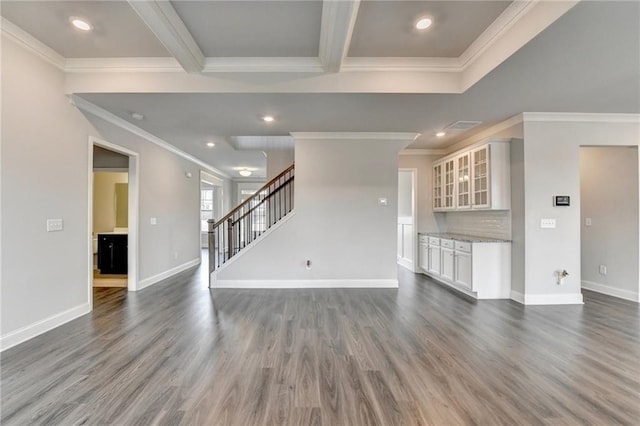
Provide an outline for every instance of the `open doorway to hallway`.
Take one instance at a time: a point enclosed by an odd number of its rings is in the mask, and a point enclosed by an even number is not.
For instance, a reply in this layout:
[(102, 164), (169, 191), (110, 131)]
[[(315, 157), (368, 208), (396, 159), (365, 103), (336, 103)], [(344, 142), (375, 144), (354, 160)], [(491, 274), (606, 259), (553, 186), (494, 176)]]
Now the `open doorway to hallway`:
[(398, 175), (398, 209), (397, 232), (397, 260), (398, 264), (414, 272), (415, 272), (417, 246), (416, 241), (417, 237), (416, 232), (416, 201), (417, 169), (400, 169)]
[(638, 151), (637, 147), (580, 147), (580, 198), (581, 220), (581, 265), (582, 288), (630, 300), (639, 301), (639, 198)]

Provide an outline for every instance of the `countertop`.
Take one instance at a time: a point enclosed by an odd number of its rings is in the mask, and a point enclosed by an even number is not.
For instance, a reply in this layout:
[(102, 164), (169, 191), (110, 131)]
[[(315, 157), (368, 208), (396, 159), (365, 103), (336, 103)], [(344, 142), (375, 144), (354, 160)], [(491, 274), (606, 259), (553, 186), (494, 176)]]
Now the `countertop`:
[(494, 242), (503, 243), (512, 241), (505, 239), (500, 239), (484, 237), (452, 233), (437, 233), (419, 233), (419, 235), (423, 235), (440, 238), (469, 242), (481, 242), (483, 243)]

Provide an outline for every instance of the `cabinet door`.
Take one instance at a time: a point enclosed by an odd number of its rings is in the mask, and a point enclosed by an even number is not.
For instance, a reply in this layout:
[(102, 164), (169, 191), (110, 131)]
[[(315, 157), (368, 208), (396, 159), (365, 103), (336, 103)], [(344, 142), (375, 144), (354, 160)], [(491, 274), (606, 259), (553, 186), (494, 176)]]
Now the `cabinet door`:
[(441, 259), (441, 251), (439, 246), (430, 245), (428, 251), (428, 272), (435, 275), (440, 275)]
[(442, 179), (443, 163), (433, 165), (433, 183), (432, 181), (433, 189), (433, 210), (441, 210), (443, 207), (443, 198)]
[(470, 157), (469, 152), (456, 157), (457, 195), (457, 209), (467, 209), (471, 207), (471, 180)]
[(455, 280), (454, 279), (454, 250), (452, 249), (442, 247), (441, 250), (441, 277), (451, 281)]
[(486, 208), (490, 207), (490, 194), (489, 181), (490, 173), (489, 152), (490, 146), (486, 145), (471, 152), (472, 176), (472, 204), (473, 208)]
[(428, 244), (423, 244), (422, 242), (419, 246), (419, 266), (422, 270), (427, 271), (428, 271), (429, 258), (429, 249)]
[(444, 191), (443, 208), (446, 209), (455, 209), (455, 166), (456, 163), (455, 158), (445, 161), (443, 164), (443, 193)]
[(471, 254), (469, 253), (460, 252), (456, 251), (454, 261), (455, 265), (455, 283), (470, 289), (472, 288), (472, 269)]

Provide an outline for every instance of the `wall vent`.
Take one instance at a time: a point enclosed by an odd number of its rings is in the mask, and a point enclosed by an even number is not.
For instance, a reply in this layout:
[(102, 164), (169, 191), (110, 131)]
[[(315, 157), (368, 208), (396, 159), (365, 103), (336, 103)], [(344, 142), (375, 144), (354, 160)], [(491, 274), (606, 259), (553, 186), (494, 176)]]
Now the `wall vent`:
[(456, 121), (448, 126), (445, 130), (467, 130), (476, 126), (482, 123), (481, 121)]

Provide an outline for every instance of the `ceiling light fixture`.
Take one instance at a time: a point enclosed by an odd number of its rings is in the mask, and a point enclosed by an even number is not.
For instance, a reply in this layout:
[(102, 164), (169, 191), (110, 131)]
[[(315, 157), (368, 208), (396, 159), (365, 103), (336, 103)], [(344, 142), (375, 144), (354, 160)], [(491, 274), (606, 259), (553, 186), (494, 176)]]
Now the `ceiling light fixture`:
[(272, 116), (266, 115), (268, 116), (263, 116), (263, 121), (268, 122), (272, 122), (274, 121), (274, 117)]
[(81, 18), (77, 17), (70, 17), (69, 20), (72, 25), (76, 28), (83, 31), (89, 31), (93, 28), (92, 27), (87, 21)]
[(249, 170), (245, 168), (246, 169), (241, 169), (239, 172), (240, 175), (244, 177), (248, 177), (252, 175), (252, 172)]
[(428, 18), (421, 18), (421, 19), (417, 21), (416, 26), (417, 29), (422, 30), (429, 28), (432, 24), (432, 19)]
[(208, 142), (207, 141), (206, 146), (211, 148), (215, 147), (216, 144), (213, 142)]
[(438, 137), (442, 137), (446, 135), (446, 133), (442, 131), (439, 132), (435, 134), (437, 138)]
[(144, 119), (144, 115), (140, 113), (136, 112), (132, 112), (131, 115), (131, 117), (139, 121), (140, 121)]

